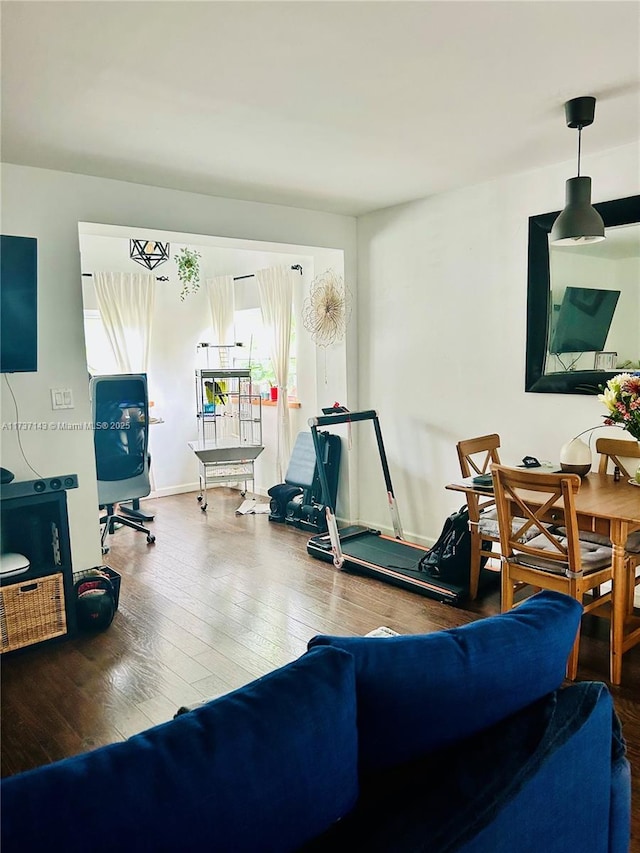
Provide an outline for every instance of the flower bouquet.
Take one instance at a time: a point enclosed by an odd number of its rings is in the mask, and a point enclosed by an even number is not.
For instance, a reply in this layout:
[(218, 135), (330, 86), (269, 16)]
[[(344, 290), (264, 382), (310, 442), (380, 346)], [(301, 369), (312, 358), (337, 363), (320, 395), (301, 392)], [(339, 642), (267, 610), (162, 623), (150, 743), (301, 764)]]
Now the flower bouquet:
[(631, 434), (636, 440), (640, 441), (640, 372), (633, 373), (621, 373), (608, 380), (602, 394), (598, 395), (598, 399), (607, 407), (608, 413), (605, 417), (605, 424), (620, 426)]

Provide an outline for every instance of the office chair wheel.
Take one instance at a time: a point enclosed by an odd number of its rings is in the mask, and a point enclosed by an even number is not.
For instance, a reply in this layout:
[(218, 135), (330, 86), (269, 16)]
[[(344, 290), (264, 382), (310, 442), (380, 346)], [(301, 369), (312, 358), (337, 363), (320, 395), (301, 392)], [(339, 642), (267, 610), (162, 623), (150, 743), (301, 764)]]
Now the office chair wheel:
[(101, 549), (102, 555), (106, 555), (109, 551), (110, 550), (109, 547), (104, 546), (103, 545)]
[(201, 511), (206, 512), (208, 504), (206, 503), (204, 504), (202, 504), (200, 508), (201, 508)]
[(197, 496), (197, 500), (200, 504), (202, 502), (203, 498), (202, 494)]
[(156, 538), (155, 535), (151, 534), (150, 534), (148, 535), (147, 536), (147, 542), (148, 544), (152, 544), (154, 543)]

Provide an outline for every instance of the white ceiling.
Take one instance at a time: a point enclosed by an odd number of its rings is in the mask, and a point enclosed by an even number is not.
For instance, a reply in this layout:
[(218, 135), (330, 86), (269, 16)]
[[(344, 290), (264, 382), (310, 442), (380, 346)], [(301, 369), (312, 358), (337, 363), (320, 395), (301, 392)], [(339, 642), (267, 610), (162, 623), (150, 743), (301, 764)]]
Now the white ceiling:
[(595, 124), (583, 131), (583, 156), (631, 142), (640, 138), (640, 4), (634, 0), (464, 1), (362, 2), (85, 2), (2, 2), (2, 159), (7, 162), (71, 171), (228, 197), (299, 206), (354, 215), (506, 174), (575, 159), (578, 133), (565, 127), (563, 102), (587, 93), (598, 98)]

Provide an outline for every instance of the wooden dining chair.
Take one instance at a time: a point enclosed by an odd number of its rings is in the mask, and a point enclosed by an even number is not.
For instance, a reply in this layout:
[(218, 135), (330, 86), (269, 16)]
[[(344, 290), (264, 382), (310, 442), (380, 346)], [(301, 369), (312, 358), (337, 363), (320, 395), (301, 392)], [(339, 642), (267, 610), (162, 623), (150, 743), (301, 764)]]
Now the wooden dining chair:
[[(599, 455), (599, 473), (609, 473), (612, 465), (618, 467), (622, 475), (629, 478), (634, 476), (636, 468), (640, 467), (640, 442), (631, 440), (601, 437), (596, 440), (596, 451)], [(631, 459), (637, 460), (634, 469), (630, 470), (628, 466)]]
[[(602, 615), (598, 610), (611, 600), (611, 592), (597, 596), (593, 591), (612, 578), (612, 548), (579, 539), (575, 498), (582, 482), (576, 474), (540, 473), (493, 464), (492, 469), (501, 537), (502, 565), (502, 612), (509, 611), (514, 605), (514, 584), (526, 584), (538, 589), (548, 589), (568, 594), (583, 604), (584, 611)], [(577, 674), (580, 632), (579, 630), (567, 666), (567, 678), (574, 680)], [(562, 517), (565, 535), (558, 535), (546, 523)], [(533, 538), (523, 541), (524, 535), (534, 533)]]
[[(467, 494), (467, 501), (471, 538), (471, 555), (469, 596), (472, 601), (477, 596), (481, 568), (488, 558), (500, 558), (499, 545), (500, 541), (497, 522), (494, 494), (488, 493), (486, 498), (475, 494)], [(456, 446), (462, 477), (467, 478), (490, 473), (490, 467), (493, 463), (500, 464), (499, 452), (500, 437), (497, 433), (458, 441)], [(495, 544), (497, 549), (492, 549)]]
[[(599, 455), (599, 473), (610, 473), (613, 466), (617, 466), (624, 478), (632, 478), (640, 464), (640, 442), (630, 440), (601, 437), (596, 440), (596, 451)], [(625, 549), (630, 569), (629, 577), (635, 581), (630, 584), (627, 592), (628, 612), (632, 612), (634, 599), (635, 586), (640, 585), (640, 530), (629, 535)], [(627, 460), (637, 460), (632, 464)]]

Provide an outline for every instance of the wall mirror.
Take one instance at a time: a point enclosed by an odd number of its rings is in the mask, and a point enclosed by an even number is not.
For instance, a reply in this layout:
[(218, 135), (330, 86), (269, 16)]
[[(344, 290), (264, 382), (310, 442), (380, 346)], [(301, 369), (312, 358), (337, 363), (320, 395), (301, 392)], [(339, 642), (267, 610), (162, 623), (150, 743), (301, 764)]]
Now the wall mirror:
[(525, 391), (532, 392), (596, 395), (607, 380), (622, 370), (640, 369), (640, 195), (594, 204), (604, 221), (607, 235), (605, 241), (573, 247), (549, 245), (549, 234), (558, 211), (529, 218), (526, 366)]

